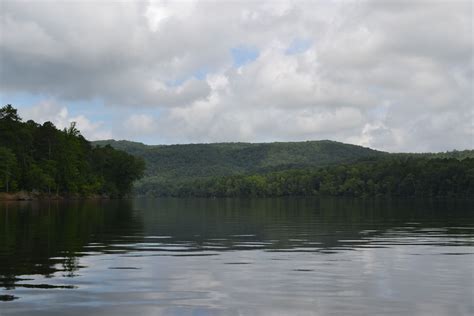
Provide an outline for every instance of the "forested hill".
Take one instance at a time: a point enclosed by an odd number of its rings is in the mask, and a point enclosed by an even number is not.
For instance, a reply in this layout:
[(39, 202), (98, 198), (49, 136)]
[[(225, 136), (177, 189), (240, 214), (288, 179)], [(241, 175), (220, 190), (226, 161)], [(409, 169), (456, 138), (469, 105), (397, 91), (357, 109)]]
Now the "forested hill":
[(107, 140), (93, 143), (97, 145), (109, 145), (144, 159), (147, 164), (146, 176), (135, 183), (135, 192), (155, 196), (257, 196), (305, 195), (324, 194), (328, 195), (371, 196), (380, 195), (399, 196), (472, 196), (474, 181), (474, 151), (470, 150), (439, 153), (412, 154), (408, 153), (391, 154), (353, 145), (330, 141), (317, 141), (277, 143), (228, 143), (150, 146), (135, 142)]
[(132, 187), (132, 183), (142, 175), (144, 168), (144, 162), (139, 158), (108, 146), (93, 146), (82, 136), (73, 123), (67, 129), (59, 130), (50, 122), (39, 124), (31, 120), (24, 123), (15, 110), (10, 104), (0, 108), (0, 195), (9, 198), (7, 193), (13, 193), (19, 191), (34, 192), (34, 195), (49, 196), (88, 196), (93, 195), (122, 196), (127, 194)]
[(137, 187), (144, 186), (162, 185), (166, 183), (185, 182), (191, 180), (241, 174), (265, 173), (284, 170), (319, 167), (341, 163), (346, 163), (386, 156), (386, 153), (359, 146), (330, 141), (285, 142), (265, 143), (223, 143), (150, 146), (135, 142), (107, 140), (94, 142), (95, 145), (108, 145), (144, 159), (146, 163), (145, 177), (137, 183)]
[(147, 169), (145, 173), (146, 177), (156, 177), (160, 179), (197, 178), (218, 176), (247, 173), (258, 173), (297, 168), (318, 167), (339, 163), (350, 162), (384, 156), (385, 153), (359, 146), (330, 141), (285, 142), (265, 143), (222, 143), (171, 145), (163, 145), (151, 146), (140, 143), (125, 141), (106, 140), (93, 142), (97, 145), (108, 145), (142, 158), (146, 161)]

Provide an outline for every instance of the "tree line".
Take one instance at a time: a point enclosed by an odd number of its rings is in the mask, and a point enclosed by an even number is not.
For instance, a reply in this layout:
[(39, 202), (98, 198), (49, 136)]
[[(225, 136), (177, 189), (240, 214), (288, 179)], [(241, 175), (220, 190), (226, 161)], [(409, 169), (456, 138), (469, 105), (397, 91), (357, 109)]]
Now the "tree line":
[(324, 167), (282, 171), (263, 174), (247, 174), (218, 177), (178, 183), (172, 182), (140, 186), (136, 193), (155, 196), (228, 197), (263, 197), (286, 196), (306, 196), (317, 195), (362, 197), (366, 196), (415, 197), (474, 197), (474, 159), (435, 158), (399, 156), (355, 163)]
[(31, 120), (23, 122), (15, 108), (9, 105), (0, 108), (0, 192), (27, 191), (59, 195), (76, 194), (84, 195), (97, 194), (103, 194), (113, 197), (123, 196), (130, 192), (133, 182), (142, 176), (145, 166), (143, 160), (108, 146), (93, 146), (82, 136), (74, 123), (62, 130), (57, 129), (51, 121), (39, 124)]
[(160, 145), (152, 146), (134, 142), (106, 140), (93, 143), (102, 145), (109, 144), (117, 149), (123, 150), (133, 155), (143, 158), (147, 166), (144, 177), (134, 185), (138, 188), (143, 185), (150, 186), (161, 186), (165, 183), (176, 183), (206, 178), (213, 178), (241, 174), (260, 174), (285, 170), (319, 167), (337, 164), (354, 162), (363, 159), (368, 159), (388, 156), (390, 154), (363, 147), (326, 140), (320, 141), (288, 142), (260, 143), (220, 143), (198, 144)]

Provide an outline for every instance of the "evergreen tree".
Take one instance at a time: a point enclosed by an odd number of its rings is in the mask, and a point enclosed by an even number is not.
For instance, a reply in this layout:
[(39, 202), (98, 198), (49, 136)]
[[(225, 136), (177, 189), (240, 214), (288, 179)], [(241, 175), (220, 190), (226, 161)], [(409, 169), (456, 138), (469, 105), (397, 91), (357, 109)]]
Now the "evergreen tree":
[(143, 161), (124, 152), (111, 148), (95, 148), (81, 135), (74, 122), (67, 128), (61, 131), (56, 128), (52, 122), (46, 122), (41, 125), (31, 120), (23, 123), (15, 108), (9, 105), (0, 108), (0, 191), (24, 190), (60, 194), (90, 194), (94, 193), (107, 194), (113, 196), (123, 196), (130, 192), (133, 182), (143, 175), (144, 165)]

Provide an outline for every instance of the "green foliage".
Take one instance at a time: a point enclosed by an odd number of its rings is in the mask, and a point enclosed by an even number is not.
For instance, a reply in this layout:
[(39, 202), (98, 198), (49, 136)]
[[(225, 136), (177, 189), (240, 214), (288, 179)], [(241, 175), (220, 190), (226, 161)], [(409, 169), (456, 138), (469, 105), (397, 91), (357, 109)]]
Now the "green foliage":
[(409, 154), (392, 154), (381, 152), (358, 146), (329, 141), (314, 141), (290, 143), (269, 143), (259, 144), (235, 143), (175, 145), (167, 146), (149, 146), (139, 143), (124, 141), (101, 141), (94, 144), (109, 144), (114, 147), (143, 158), (147, 163), (145, 177), (135, 183), (135, 192), (145, 195), (158, 196), (277, 196), (300, 195), (361, 196), (473, 196), (474, 151), (470, 150), (439, 153)]
[(425, 158), (434, 159), (438, 158), (441, 159), (452, 158), (456, 159), (461, 160), (468, 158), (474, 158), (474, 150), (455, 150), (451, 151), (435, 153), (402, 153), (392, 154), (391, 156), (402, 158), (406, 158), (410, 157), (415, 158)]
[[(330, 141), (313, 141), (285, 143), (285, 142), (252, 144), (248, 143), (229, 143), (147, 146), (143, 144), (134, 142), (109, 140), (92, 143), (98, 145), (109, 145), (144, 159), (147, 166), (144, 177), (135, 184), (136, 190), (141, 193), (166, 194), (172, 187), (179, 186), (184, 182), (190, 182), (242, 174), (251, 175), (258, 175), (277, 171), (320, 167), (334, 164), (354, 162), (363, 159), (372, 159), (385, 156), (388, 154), (367, 148)], [(249, 187), (249, 190), (259, 191), (262, 184), (254, 177), (255, 186)]]
[(317, 195), (361, 197), (368, 196), (429, 197), (474, 197), (474, 158), (467, 158), (462, 160), (454, 159), (437, 159), (402, 157), (354, 163), (345, 165), (329, 166), (317, 169), (297, 169), (263, 174), (247, 175), (236, 175), (180, 182), (170, 182), (160, 186), (150, 185), (136, 188), (139, 193), (163, 196), (229, 197), (249, 197), (300, 196)]
[(10, 104), (0, 109), (0, 191), (22, 190), (42, 192), (52, 194), (107, 194), (113, 196), (123, 196), (129, 192), (133, 182), (143, 174), (144, 162), (140, 159), (126, 153), (109, 147), (93, 147), (80, 133), (73, 122), (69, 128), (60, 131), (50, 122), (45, 122), (42, 126), (32, 121), (22, 122), (15, 109)]
[(4, 147), (0, 147), (0, 189), (4, 189), (7, 193), (15, 186), (11, 184), (14, 177), (14, 174), (17, 170), (17, 162), (16, 157), (13, 152), (9, 149)]
[(0, 120), (4, 120), (15, 121), (17, 122), (22, 120), (21, 119), (18, 114), (17, 111), (17, 109), (13, 108), (11, 104), (8, 104), (6, 105), (0, 109)]

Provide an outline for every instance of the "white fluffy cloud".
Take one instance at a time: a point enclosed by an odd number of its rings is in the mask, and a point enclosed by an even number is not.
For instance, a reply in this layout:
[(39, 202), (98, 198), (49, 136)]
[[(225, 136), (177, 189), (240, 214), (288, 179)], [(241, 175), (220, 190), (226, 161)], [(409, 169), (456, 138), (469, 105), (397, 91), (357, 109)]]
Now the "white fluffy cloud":
[[(19, 92), (45, 95), (59, 103), (80, 100), (101, 99), (112, 112), (116, 107), (130, 112), (108, 130), (122, 130), (110, 136), (139, 140), (156, 135), (167, 142), (252, 141), (334, 139), (394, 151), (420, 151), (474, 148), (473, 47), (473, 4), (470, 0), (330, 1), (165, 1), (135, 2), (11, 1), (5, 0), (1, 2), (0, 25), (0, 92), (5, 95)], [(95, 139), (103, 127), (83, 117), (83, 125)], [(245, 57), (245, 49), (255, 54)], [(150, 109), (160, 112), (155, 116)]]
[(54, 102), (49, 101), (45, 101), (30, 107), (26, 108), (20, 111), (20, 116), (25, 120), (33, 120), (36, 122), (41, 124), (47, 121), (52, 122), (57, 128), (62, 129), (69, 127), (72, 122), (75, 122), (77, 127), (83, 136), (91, 140), (109, 139), (113, 136), (110, 131), (104, 129), (103, 122), (93, 122), (83, 115), (71, 116), (66, 106), (62, 106)]
[(146, 135), (155, 132), (157, 129), (157, 125), (155, 121), (151, 116), (143, 114), (134, 114), (129, 117), (124, 123), (124, 128), (128, 130), (128, 132), (137, 135)]

